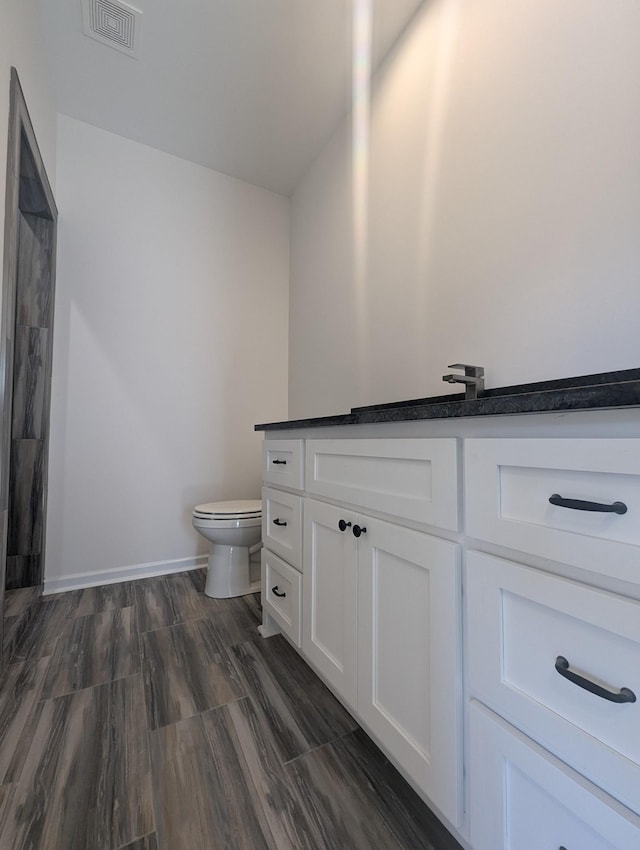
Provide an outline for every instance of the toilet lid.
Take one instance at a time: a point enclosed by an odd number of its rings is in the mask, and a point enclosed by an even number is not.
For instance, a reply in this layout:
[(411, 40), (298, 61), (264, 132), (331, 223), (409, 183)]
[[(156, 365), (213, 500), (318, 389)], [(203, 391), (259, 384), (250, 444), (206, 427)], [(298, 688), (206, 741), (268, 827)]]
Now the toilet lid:
[(200, 517), (210, 518), (231, 519), (236, 518), (240, 519), (257, 518), (261, 517), (262, 511), (262, 502), (259, 500), (236, 500), (232, 501), (213, 502), (199, 505), (194, 508), (193, 514)]

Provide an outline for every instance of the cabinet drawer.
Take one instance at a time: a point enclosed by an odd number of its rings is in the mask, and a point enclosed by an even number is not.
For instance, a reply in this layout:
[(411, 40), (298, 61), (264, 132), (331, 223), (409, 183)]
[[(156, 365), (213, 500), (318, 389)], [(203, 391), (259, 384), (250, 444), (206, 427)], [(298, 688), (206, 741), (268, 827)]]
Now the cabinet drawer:
[(265, 440), (263, 444), (263, 480), (267, 483), (300, 491), (304, 488), (303, 440)]
[[(467, 603), (469, 688), (471, 696), (479, 698), (607, 792), (640, 814), (640, 603), (477, 552), (467, 554)], [(585, 680), (599, 684), (608, 693), (617, 694), (625, 687), (637, 701), (617, 703), (585, 690)], [(569, 662), (568, 672), (582, 677), (579, 683), (568, 680), (558, 671), (567, 672), (560, 658)]]
[(301, 645), (301, 574), (295, 570), (275, 555), (264, 548), (262, 554), (262, 604), (264, 608), (298, 647)]
[(306, 488), (309, 493), (413, 521), (454, 530), (458, 529), (457, 442), (454, 438), (442, 439), (306, 440)]
[(470, 839), (474, 850), (539, 850), (543, 848), (578, 850), (636, 850), (640, 845), (640, 819), (476, 702), (472, 702), (470, 708)]
[[(628, 439), (593, 440), (589, 439), (469, 439), (465, 443), (466, 526), (470, 536), (620, 579), (640, 583), (640, 440)], [(585, 502), (607, 507), (620, 502), (627, 508), (625, 513), (576, 510), (575, 501), (584, 506)], [(574, 507), (550, 504), (552, 495), (573, 501)]]
[(263, 544), (298, 569), (302, 569), (302, 497), (265, 487), (262, 492), (263, 503), (262, 520), (262, 536)]

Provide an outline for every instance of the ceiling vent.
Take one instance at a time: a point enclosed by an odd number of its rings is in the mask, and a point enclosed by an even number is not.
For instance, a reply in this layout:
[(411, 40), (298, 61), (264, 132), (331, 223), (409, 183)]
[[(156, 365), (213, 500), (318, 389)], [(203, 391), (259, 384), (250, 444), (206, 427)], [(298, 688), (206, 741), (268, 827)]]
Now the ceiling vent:
[(83, 18), (83, 30), (86, 35), (100, 42), (134, 58), (139, 59), (142, 12), (119, 0), (82, 0)]

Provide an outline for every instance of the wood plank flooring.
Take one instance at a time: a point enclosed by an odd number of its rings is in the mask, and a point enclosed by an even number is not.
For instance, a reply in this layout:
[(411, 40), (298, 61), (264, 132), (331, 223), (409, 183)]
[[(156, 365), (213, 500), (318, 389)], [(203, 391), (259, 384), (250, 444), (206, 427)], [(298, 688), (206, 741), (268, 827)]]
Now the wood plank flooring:
[(203, 596), (204, 571), (67, 593), (45, 599), (0, 683), (0, 848), (8, 850), (461, 850), (454, 840), (282, 636), (263, 639), (256, 634), (260, 619), (259, 596), (214, 601)]

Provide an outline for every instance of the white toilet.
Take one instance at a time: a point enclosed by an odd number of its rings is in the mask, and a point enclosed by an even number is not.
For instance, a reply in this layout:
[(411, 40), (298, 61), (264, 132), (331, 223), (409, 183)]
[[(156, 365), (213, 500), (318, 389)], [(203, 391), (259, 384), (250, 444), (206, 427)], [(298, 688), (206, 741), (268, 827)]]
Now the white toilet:
[(261, 500), (242, 500), (237, 501), (213, 502), (196, 506), (193, 511), (192, 518), (193, 527), (211, 542), (205, 591), (206, 595), (215, 598), (230, 598), (260, 591), (260, 580), (251, 582), (249, 557), (251, 552), (260, 548), (261, 535), (262, 505)]

